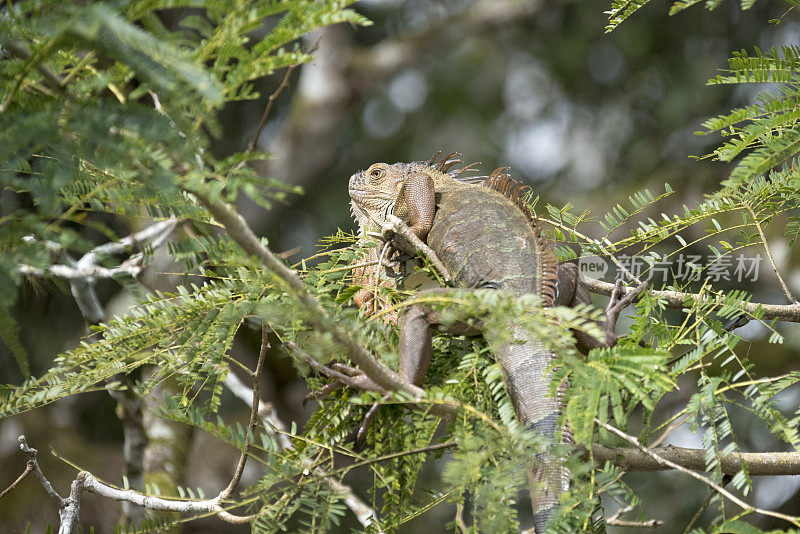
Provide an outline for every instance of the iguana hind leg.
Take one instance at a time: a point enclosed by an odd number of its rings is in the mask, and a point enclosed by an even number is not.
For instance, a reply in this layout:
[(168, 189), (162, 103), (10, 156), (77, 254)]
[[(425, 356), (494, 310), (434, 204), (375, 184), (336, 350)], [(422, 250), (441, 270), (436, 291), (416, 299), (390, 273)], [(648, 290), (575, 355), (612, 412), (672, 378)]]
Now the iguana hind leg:
[[(605, 339), (601, 340), (577, 330), (572, 331), (576, 344), (576, 348), (585, 355), (593, 348), (612, 347), (616, 345), (619, 339), (616, 333), (616, 324), (620, 314), (628, 306), (636, 300), (647, 287), (647, 283), (643, 283), (623, 296), (622, 287), (622, 281), (617, 281), (612, 292), (607, 306), (605, 310), (605, 321), (601, 326), (605, 334)], [(574, 263), (567, 263), (559, 266), (558, 271), (557, 296), (554, 304), (571, 307), (591, 303), (591, 295), (587, 284), (581, 280), (578, 266)], [(554, 507), (535, 514), (535, 533), (544, 533)], [(530, 473), (532, 480), (543, 480), (552, 479), (554, 474), (558, 483), (558, 473), (536, 472), (535, 465)], [(564, 429), (565, 436), (572, 436), (568, 424)], [(524, 534), (534, 534), (527, 530)]]
[[(605, 321), (601, 326), (605, 334), (605, 339), (600, 340), (581, 331), (573, 330), (572, 332), (576, 342), (576, 347), (581, 353), (586, 354), (593, 348), (614, 347), (619, 339), (615, 332), (618, 319), (622, 311), (637, 299), (647, 287), (648, 283), (644, 282), (623, 296), (622, 287), (622, 281), (617, 281), (611, 294), (609, 302), (605, 310)], [(559, 265), (558, 274), (556, 305), (573, 307), (579, 304), (591, 304), (591, 295), (588, 285), (580, 279), (578, 267), (575, 263), (566, 263)]]

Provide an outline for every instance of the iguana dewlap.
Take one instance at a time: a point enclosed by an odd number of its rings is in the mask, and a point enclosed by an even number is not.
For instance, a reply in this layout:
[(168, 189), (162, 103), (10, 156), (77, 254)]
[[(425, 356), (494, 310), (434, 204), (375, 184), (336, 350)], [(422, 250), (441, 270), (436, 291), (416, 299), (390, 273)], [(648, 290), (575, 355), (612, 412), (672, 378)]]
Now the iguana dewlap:
[[(465, 183), (447, 172), (450, 165), (446, 160), (436, 166), (423, 162), (389, 164), (377, 163), (350, 177), (349, 190), (352, 210), (362, 230), (381, 228), (391, 213), (406, 222), (416, 235), (430, 246), (449, 271), (456, 286), (462, 288), (489, 288), (508, 292), (513, 295), (538, 294), (546, 307), (553, 304), (556, 291), (557, 263), (535, 221), (520, 199), (522, 189), (499, 169), (481, 184)], [(507, 390), (519, 421), (549, 438), (556, 436), (559, 402), (549, 394), (549, 365), (554, 356), (542, 343), (511, 323), (508, 327), (521, 343), (494, 345), (494, 351), (503, 371)], [(400, 375), (416, 384), (421, 382), (431, 358), (431, 326), (435, 321), (435, 314), (418, 307), (407, 310), (400, 319)], [(556, 456), (545, 454), (531, 460), (528, 470), (536, 531), (541, 533), (562, 492), (568, 488), (568, 473)], [(492, 332), (483, 332), (491, 344)]]

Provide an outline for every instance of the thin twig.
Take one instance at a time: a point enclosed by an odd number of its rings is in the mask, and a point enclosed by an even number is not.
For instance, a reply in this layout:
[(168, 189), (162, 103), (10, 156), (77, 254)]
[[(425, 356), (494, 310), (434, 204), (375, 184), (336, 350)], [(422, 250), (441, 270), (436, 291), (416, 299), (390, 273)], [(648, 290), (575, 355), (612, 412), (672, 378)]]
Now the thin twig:
[(747, 202), (743, 202), (743, 205), (750, 214), (753, 220), (753, 224), (756, 228), (759, 234), (767, 256), (789, 304), (798, 304), (797, 300), (791, 293), (787, 285), (784, 281), (780, 273), (769, 246), (761, 225), (755, 212)]
[(29, 460), (26, 465), (26, 468), (21, 475), (4, 490), (0, 494), (0, 500), (4, 496), (11, 491), (34, 470), (34, 463)]
[[(709, 490), (708, 494), (701, 505), (695, 513), (691, 519), (687, 526), (684, 530), (683, 534), (689, 534), (696, 523), (707, 509), (709, 506), (715, 494), (713, 490)], [(722, 484), (725, 485), (724, 479)], [(729, 474), (724, 476), (729, 477)]]
[(655, 448), (659, 446), (669, 435), (672, 432), (678, 428), (683, 425), (690, 416), (686, 415), (677, 421), (673, 423), (669, 426), (665, 430), (657, 439), (650, 443), (650, 449)]
[(270, 346), (268, 339), (268, 329), (265, 322), (261, 327), (262, 334), (261, 345), (255, 371), (253, 377), (251, 411), (248, 426), (248, 430), (245, 435), (244, 449), (241, 453), (235, 472), (228, 486), (220, 492), (219, 499), (222, 500), (229, 498), (241, 479), (247, 459), (252, 448), (252, 444), (249, 437), (254, 433), (257, 426), (260, 403), (260, 380), (266, 353)]
[[(266, 124), (275, 100), (287, 85), (290, 77), (292, 73), (299, 64), (293, 64), (288, 67), (284, 76), (281, 82), (275, 91), (269, 96), (267, 104), (261, 117), (254, 136), (249, 143), (244, 153), (247, 154), (255, 150), (257, 146), (260, 136)], [(309, 53), (313, 52), (313, 48), (310, 52)], [(240, 165), (244, 163), (243, 161)]]
[(438, 443), (409, 450), (405, 450), (393, 453), (386, 454), (379, 457), (372, 458), (353, 463), (346, 468), (348, 471), (363, 466), (375, 464), (389, 460), (411, 455), (437, 451), (456, 447), (457, 443), (454, 441), (448, 441), (450, 442)]

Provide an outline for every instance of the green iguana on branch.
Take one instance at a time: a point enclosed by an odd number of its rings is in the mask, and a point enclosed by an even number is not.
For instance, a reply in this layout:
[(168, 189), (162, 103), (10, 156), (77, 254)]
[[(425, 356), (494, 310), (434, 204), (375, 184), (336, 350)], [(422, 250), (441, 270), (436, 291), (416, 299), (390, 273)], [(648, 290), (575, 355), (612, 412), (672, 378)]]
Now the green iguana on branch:
[[(559, 267), (538, 223), (522, 200), (525, 190), (499, 168), (479, 184), (457, 178), (470, 166), (449, 172), (458, 161), (453, 153), (436, 165), (436, 154), (430, 161), (392, 164), (377, 163), (351, 177), (349, 183), (352, 210), (364, 235), (367, 228), (380, 229), (394, 216), (405, 222), (419, 239), (428, 245), (449, 272), (456, 287), (467, 289), (493, 289), (514, 295), (539, 294), (543, 306), (572, 305), (590, 300), (588, 291), (578, 283), (577, 267), (572, 263)], [(516, 342), (500, 343), (493, 349), (502, 369), (507, 390), (520, 423), (551, 440), (556, 435), (560, 401), (549, 394), (550, 364), (555, 355), (520, 327), (511, 324), (506, 326)], [(411, 306), (400, 315), (399, 375), (417, 386), (421, 383), (431, 360), (433, 327), (438, 324), (438, 314), (426, 306)], [(569, 474), (559, 458), (546, 452), (531, 460), (527, 467), (536, 532), (543, 532), (561, 494), (569, 487)], [(605, 344), (585, 336), (577, 339), (580, 350), (616, 343), (614, 327), (618, 313), (636, 297), (629, 295), (619, 301), (614, 295), (607, 311)], [(364, 374), (345, 377), (340, 373), (330, 373), (339, 381), (360, 389), (383, 391)], [(488, 340), (500, 338), (499, 332), (482, 332)]]

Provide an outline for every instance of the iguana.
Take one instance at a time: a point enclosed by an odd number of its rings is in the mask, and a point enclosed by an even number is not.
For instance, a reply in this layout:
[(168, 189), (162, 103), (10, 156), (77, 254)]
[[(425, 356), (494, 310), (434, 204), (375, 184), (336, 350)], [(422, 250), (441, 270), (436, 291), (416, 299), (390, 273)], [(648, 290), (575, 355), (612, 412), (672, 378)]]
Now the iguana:
[[(352, 210), (362, 230), (384, 228), (392, 214), (404, 221), (418, 238), (428, 245), (449, 271), (456, 287), (505, 291), (513, 295), (539, 294), (543, 306), (574, 304), (588, 299), (588, 292), (578, 284), (577, 268), (572, 263), (560, 270), (538, 223), (522, 200), (525, 190), (499, 168), (479, 184), (458, 179), (464, 169), (451, 171), (454, 154), (435, 164), (436, 156), (427, 162), (397, 163), (377, 163), (351, 177), (349, 183)], [(501, 366), (507, 390), (520, 423), (549, 438), (556, 435), (560, 401), (549, 394), (549, 365), (554, 356), (540, 341), (529, 336), (523, 329), (511, 324), (509, 328), (518, 343), (504, 343), (495, 348), (495, 355)], [(420, 384), (428, 368), (432, 352), (432, 328), (438, 321), (438, 315), (429, 308), (414, 305), (400, 315), (399, 374), (416, 385)], [(569, 474), (555, 455), (546, 453), (532, 460), (527, 467), (536, 532), (542, 532), (558, 501), (558, 496), (569, 487)], [(616, 318), (607, 309), (606, 343), (584, 337), (578, 340), (585, 348), (616, 342), (613, 331)], [(337, 372), (336, 379), (358, 388), (382, 390), (367, 377), (362, 375), (344, 378)], [(628, 294), (624, 303), (612, 297), (617, 315), (632, 299)], [(483, 332), (487, 339), (499, 333)]]

